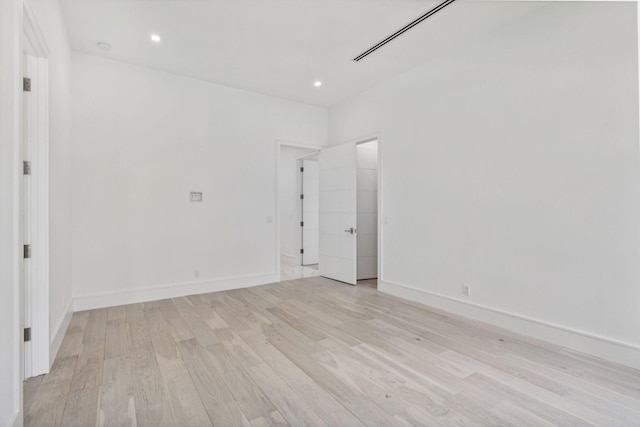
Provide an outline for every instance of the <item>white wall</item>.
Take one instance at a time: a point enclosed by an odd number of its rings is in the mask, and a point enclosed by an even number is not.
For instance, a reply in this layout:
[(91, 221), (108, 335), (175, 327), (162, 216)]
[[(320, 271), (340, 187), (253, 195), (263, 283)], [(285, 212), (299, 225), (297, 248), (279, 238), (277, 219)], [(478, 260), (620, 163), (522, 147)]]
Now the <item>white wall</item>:
[[(258, 284), (276, 280), (279, 257), (276, 251), (275, 196), (276, 182), (276, 139), (311, 145), (325, 145), (327, 138), (327, 114), (326, 110), (81, 54), (73, 54), (73, 113), (74, 121), (73, 155), (73, 264), (74, 307), (78, 309)], [(204, 202), (189, 203), (189, 191), (202, 191)], [(193, 277), (197, 268), (200, 277)]]
[(299, 179), (299, 167), (297, 158), (312, 151), (308, 149), (283, 145), (281, 147), (279, 168), (280, 170), (279, 178), (280, 212), (280, 229), (281, 255), (296, 259), (299, 263), (301, 245), (300, 216), (300, 197), (301, 191)]
[(377, 190), (378, 180), (377, 170), (378, 166), (378, 140), (356, 145), (357, 155), (357, 280), (377, 278), (377, 222), (378, 194)]
[(0, 426), (22, 425), (22, 407), (21, 358), (19, 333), (21, 328), (20, 315), (19, 274), (20, 268), (18, 248), (20, 244), (18, 214), (19, 202), (17, 188), (18, 181), (19, 146), (19, 81), (21, 18), (21, 0), (0, 0), (0, 136), (0, 326)]
[[(330, 110), (330, 140), (337, 143), (373, 134), (382, 135), (382, 216), (389, 218), (383, 229), (383, 276), (380, 289), (496, 323), (639, 367), (640, 363), (640, 226), (638, 127), (638, 58), (635, 3), (576, 2), (551, 4), (464, 47), (384, 83)], [(462, 295), (463, 283), (471, 285), (471, 297)]]
[(49, 154), (50, 191), (49, 195), (50, 211), (50, 288), (49, 292), (50, 302), (50, 339), (51, 343), (50, 360), (52, 364), (71, 316), (72, 289), (71, 268), (71, 87), (71, 52), (60, 7), (58, 0), (30, 0), (49, 49), (48, 63), (49, 79), (49, 119), (50, 123)]

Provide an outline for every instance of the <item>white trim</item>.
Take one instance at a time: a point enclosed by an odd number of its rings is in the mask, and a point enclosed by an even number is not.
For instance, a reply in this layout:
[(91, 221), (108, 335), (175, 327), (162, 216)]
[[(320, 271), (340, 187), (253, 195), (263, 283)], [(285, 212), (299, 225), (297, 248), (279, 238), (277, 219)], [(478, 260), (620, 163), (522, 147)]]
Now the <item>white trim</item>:
[(0, 5), (0, 62), (3, 67), (0, 77), (0, 162), (0, 237), (0, 280), (2, 284), (0, 294), (3, 299), (3, 306), (8, 308), (8, 322), (2, 325), (4, 330), (3, 335), (8, 341), (2, 351), (5, 356), (1, 359), (6, 362), (0, 366), (3, 376), (10, 378), (0, 386), (6, 408), (0, 414), (0, 424), (15, 425), (22, 426), (23, 412), (22, 393), (23, 362), (22, 327), (22, 306), (23, 302), (21, 281), (22, 277), (20, 201), (20, 172), (19, 165), (21, 154), (21, 95), (20, 80), (21, 48), (20, 37), (22, 30), (22, 9), (20, 0), (5, 0)]
[(384, 249), (384, 231), (383, 222), (385, 217), (383, 199), (384, 195), (383, 182), (383, 149), (384, 145), (382, 141), (382, 137), (380, 133), (378, 135), (378, 189), (377, 187), (378, 195), (378, 211), (377, 215), (378, 225), (378, 241), (377, 254), (378, 258), (377, 262), (378, 274), (378, 278), (381, 279), (384, 277), (383, 261), (384, 261), (383, 253)]
[(316, 151), (304, 154), (300, 156), (296, 157), (296, 160), (305, 160), (309, 157), (317, 156), (320, 152), (322, 150), (318, 150)]
[(23, 425), (22, 413), (20, 411), (19, 413), (15, 413), (12, 418), (9, 422), (8, 425), (14, 427), (22, 427)]
[(250, 287), (279, 282), (278, 274), (272, 272), (263, 274), (222, 278), (211, 280), (197, 281), (169, 284), (167, 285), (133, 289), (124, 291), (114, 291), (80, 295), (74, 296), (73, 301), (74, 312), (86, 310), (116, 306), (171, 298)]
[(280, 179), (280, 167), (281, 147), (284, 146), (320, 151), (324, 146), (309, 145), (296, 143), (278, 139), (275, 139), (275, 195), (275, 214), (274, 218), (275, 224), (275, 251), (274, 255), (275, 261), (274, 268), (276, 272), (277, 280), (279, 282), (281, 278), (280, 264), (281, 248), (281, 229), (280, 225), (281, 221), (280, 202), (280, 191), (279, 187)]
[(330, 145), (329, 147), (347, 144), (352, 143), (357, 145), (375, 140), (380, 140), (380, 132), (372, 132), (374, 133), (367, 134), (361, 137), (351, 139), (334, 145)]
[(56, 356), (59, 350), (69, 325), (73, 314), (72, 307), (73, 301), (70, 300), (64, 311), (64, 315), (57, 326), (53, 334), (52, 333), (53, 338), (50, 345), (49, 354), (49, 366), (52, 366)]
[(23, 12), (23, 53), (27, 47), (29, 49), (28, 53), (40, 57), (47, 57), (49, 54), (49, 49), (46, 43), (45, 38), (41, 30), (34, 12), (29, 0), (23, 0), (22, 4), (23, 6), (22, 12)]
[(378, 280), (378, 291), (448, 311), (466, 317), (484, 322), (549, 342), (567, 348), (582, 352), (638, 369), (640, 369), (640, 346), (559, 325), (510, 312), (409, 286), (388, 281)]

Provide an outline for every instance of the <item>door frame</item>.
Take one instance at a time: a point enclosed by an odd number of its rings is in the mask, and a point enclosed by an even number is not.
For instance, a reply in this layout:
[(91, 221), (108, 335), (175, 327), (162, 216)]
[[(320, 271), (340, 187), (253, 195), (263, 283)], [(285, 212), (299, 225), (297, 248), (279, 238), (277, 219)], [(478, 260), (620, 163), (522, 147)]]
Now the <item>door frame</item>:
[(276, 139), (275, 144), (275, 184), (274, 188), (275, 204), (275, 228), (275, 238), (274, 259), (275, 273), (278, 283), (281, 279), (280, 253), (281, 251), (281, 225), (280, 198), (281, 198), (279, 186), (280, 180), (280, 163), (281, 147), (286, 146), (296, 148), (300, 148), (319, 151), (322, 150), (323, 146), (297, 143), (284, 140)]
[[(23, 201), (20, 207), (20, 245), (28, 243), (32, 246), (32, 255), (29, 268), (31, 278), (30, 283), (30, 301), (25, 301), (25, 280), (24, 275), (25, 261), (21, 261), (21, 324), (24, 325), (26, 304), (30, 305), (32, 333), (29, 352), (23, 350), (24, 378), (48, 373), (51, 365), (50, 350), (49, 284), (49, 140), (48, 58), (49, 50), (30, 3), (24, 0), (23, 5), (22, 56), (27, 53), (35, 58), (36, 69), (31, 73), (32, 86), (38, 88), (37, 95), (30, 102), (29, 115), (33, 120), (26, 121), (22, 98), (20, 110), (21, 128), (38, 137), (28, 147), (29, 159), (24, 158), (25, 143), (21, 137), (21, 147), (20, 164), (24, 160), (31, 160), (32, 170), (29, 200), (30, 212), (25, 212)], [(25, 225), (31, 229), (31, 242), (23, 242), (23, 232)], [(20, 199), (24, 197), (23, 183), (24, 176), (20, 175)], [(21, 65), (21, 76), (25, 76), (25, 71)]]

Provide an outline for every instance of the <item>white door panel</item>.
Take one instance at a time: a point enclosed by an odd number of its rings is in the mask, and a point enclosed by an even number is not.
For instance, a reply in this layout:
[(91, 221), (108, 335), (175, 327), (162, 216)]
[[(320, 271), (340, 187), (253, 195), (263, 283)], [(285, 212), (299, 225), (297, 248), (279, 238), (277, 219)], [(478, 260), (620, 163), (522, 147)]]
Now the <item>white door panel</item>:
[(377, 277), (377, 263), (375, 255), (370, 257), (359, 257), (358, 262), (358, 279), (366, 279), (373, 278)]
[(377, 191), (377, 170), (365, 169), (358, 169), (357, 174), (357, 186), (358, 190), (363, 191)]
[(332, 256), (338, 258), (346, 259), (350, 259), (352, 255), (352, 249), (348, 245), (344, 245), (343, 239), (343, 235), (334, 235), (324, 234), (320, 236), (320, 255)]
[[(333, 191), (327, 191), (321, 192), (321, 208), (320, 213), (338, 213), (351, 214), (355, 215), (357, 213), (356, 202), (357, 201), (356, 190), (337, 190)], [(351, 226), (355, 226), (354, 222)]]
[(343, 225), (348, 222), (352, 220), (352, 213), (321, 213), (319, 224), (320, 224), (320, 229), (326, 231), (322, 234), (333, 234), (342, 236), (345, 233)]
[[(34, 158), (33, 148), (35, 143), (34, 109), (37, 105), (32, 96), (38, 88), (34, 84), (31, 91), (23, 92), (23, 111), (22, 158), (30, 160)], [(24, 243), (32, 243), (34, 203), (32, 198), (33, 192), (31, 176), (22, 175), (21, 199), (21, 210), (22, 239)], [(23, 310), (23, 320), (24, 328), (31, 328), (33, 319), (33, 302), (34, 298), (33, 266), (32, 259), (23, 259), (22, 268)], [(33, 376), (33, 344), (31, 340), (23, 343), (23, 373), (25, 379)], [(23, 72), (26, 77), (33, 78), (36, 65), (34, 56), (24, 54), (23, 59)], [(33, 173), (37, 172), (35, 166)]]
[(306, 241), (304, 242), (305, 250), (303, 262), (303, 265), (318, 264), (319, 244), (319, 237), (317, 233), (309, 233), (306, 237)]
[(320, 170), (324, 170), (335, 169), (343, 167), (357, 167), (357, 161), (355, 149), (355, 144), (351, 143), (332, 147), (326, 148), (321, 151)]
[(358, 220), (358, 234), (360, 238), (364, 234), (377, 234), (377, 213), (358, 212), (357, 218)]
[(319, 222), (319, 215), (318, 208), (319, 210), (318, 206), (315, 210), (304, 210), (304, 217), (305, 224), (316, 225), (316, 229)]
[(318, 264), (319, 260), (318, 244), (319, 240), (319, 167), (318, 161), (303, 160), (302, 191), (304, 195), (303, 204), (303, 212), (302, 216), (304, 225), (302, 228), (302, 246), (303, 250), (302, 259), (302, 264), (307, 265)]
[(359, 257), (373, 257), (377, 256), (377, 235), (373, 234), (359, 234), (357, 240), (357, 245), (358, 251), (357, 253)]
[[(348, 259), (329, 257), (331, 256), (321, 255), (319, 267), (321, 276), (344, 282), (352, 285), (356, 285), (355, 268), (355, 261)], [(353, 270), (354, 277), (351, 277), (350, 273), (345, 274), (350, 271)]]
[[(320, 191), (334, 191), (340, 189), (345, 189), (347, 185), (351, 184), (351, 175), (353, 172), (351, 167), (341, 167), (333, 169), (320, 171)], [(357, 189), (357, 184), (354, 180), (353, 184), (353, 188), (348, 188), (349, 190), (353, 189)]]
[(346, 231), (356, 227), (357, 221), (357, 168), (356, 145), (352, 143), (331, 147), (322, 150), (320, 156), (320, 242), (319, 270), (322, 276), (356, 285), (357, 245), (356, 234)]
[(377, 192), (373, 191), (359, 191), (357, 197), (357, 208), (358, 212), (367, 213), (377, 212)]

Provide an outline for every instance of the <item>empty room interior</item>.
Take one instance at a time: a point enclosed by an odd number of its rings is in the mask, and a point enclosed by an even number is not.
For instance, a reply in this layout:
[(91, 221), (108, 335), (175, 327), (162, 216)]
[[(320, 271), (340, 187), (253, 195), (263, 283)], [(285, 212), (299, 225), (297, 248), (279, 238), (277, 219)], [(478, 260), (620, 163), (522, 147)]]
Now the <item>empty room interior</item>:
[(0, 426), (567, 426), (640, 426), (640, 202), (639, 15), (637, 1), (317, 0), (0, 0)]

